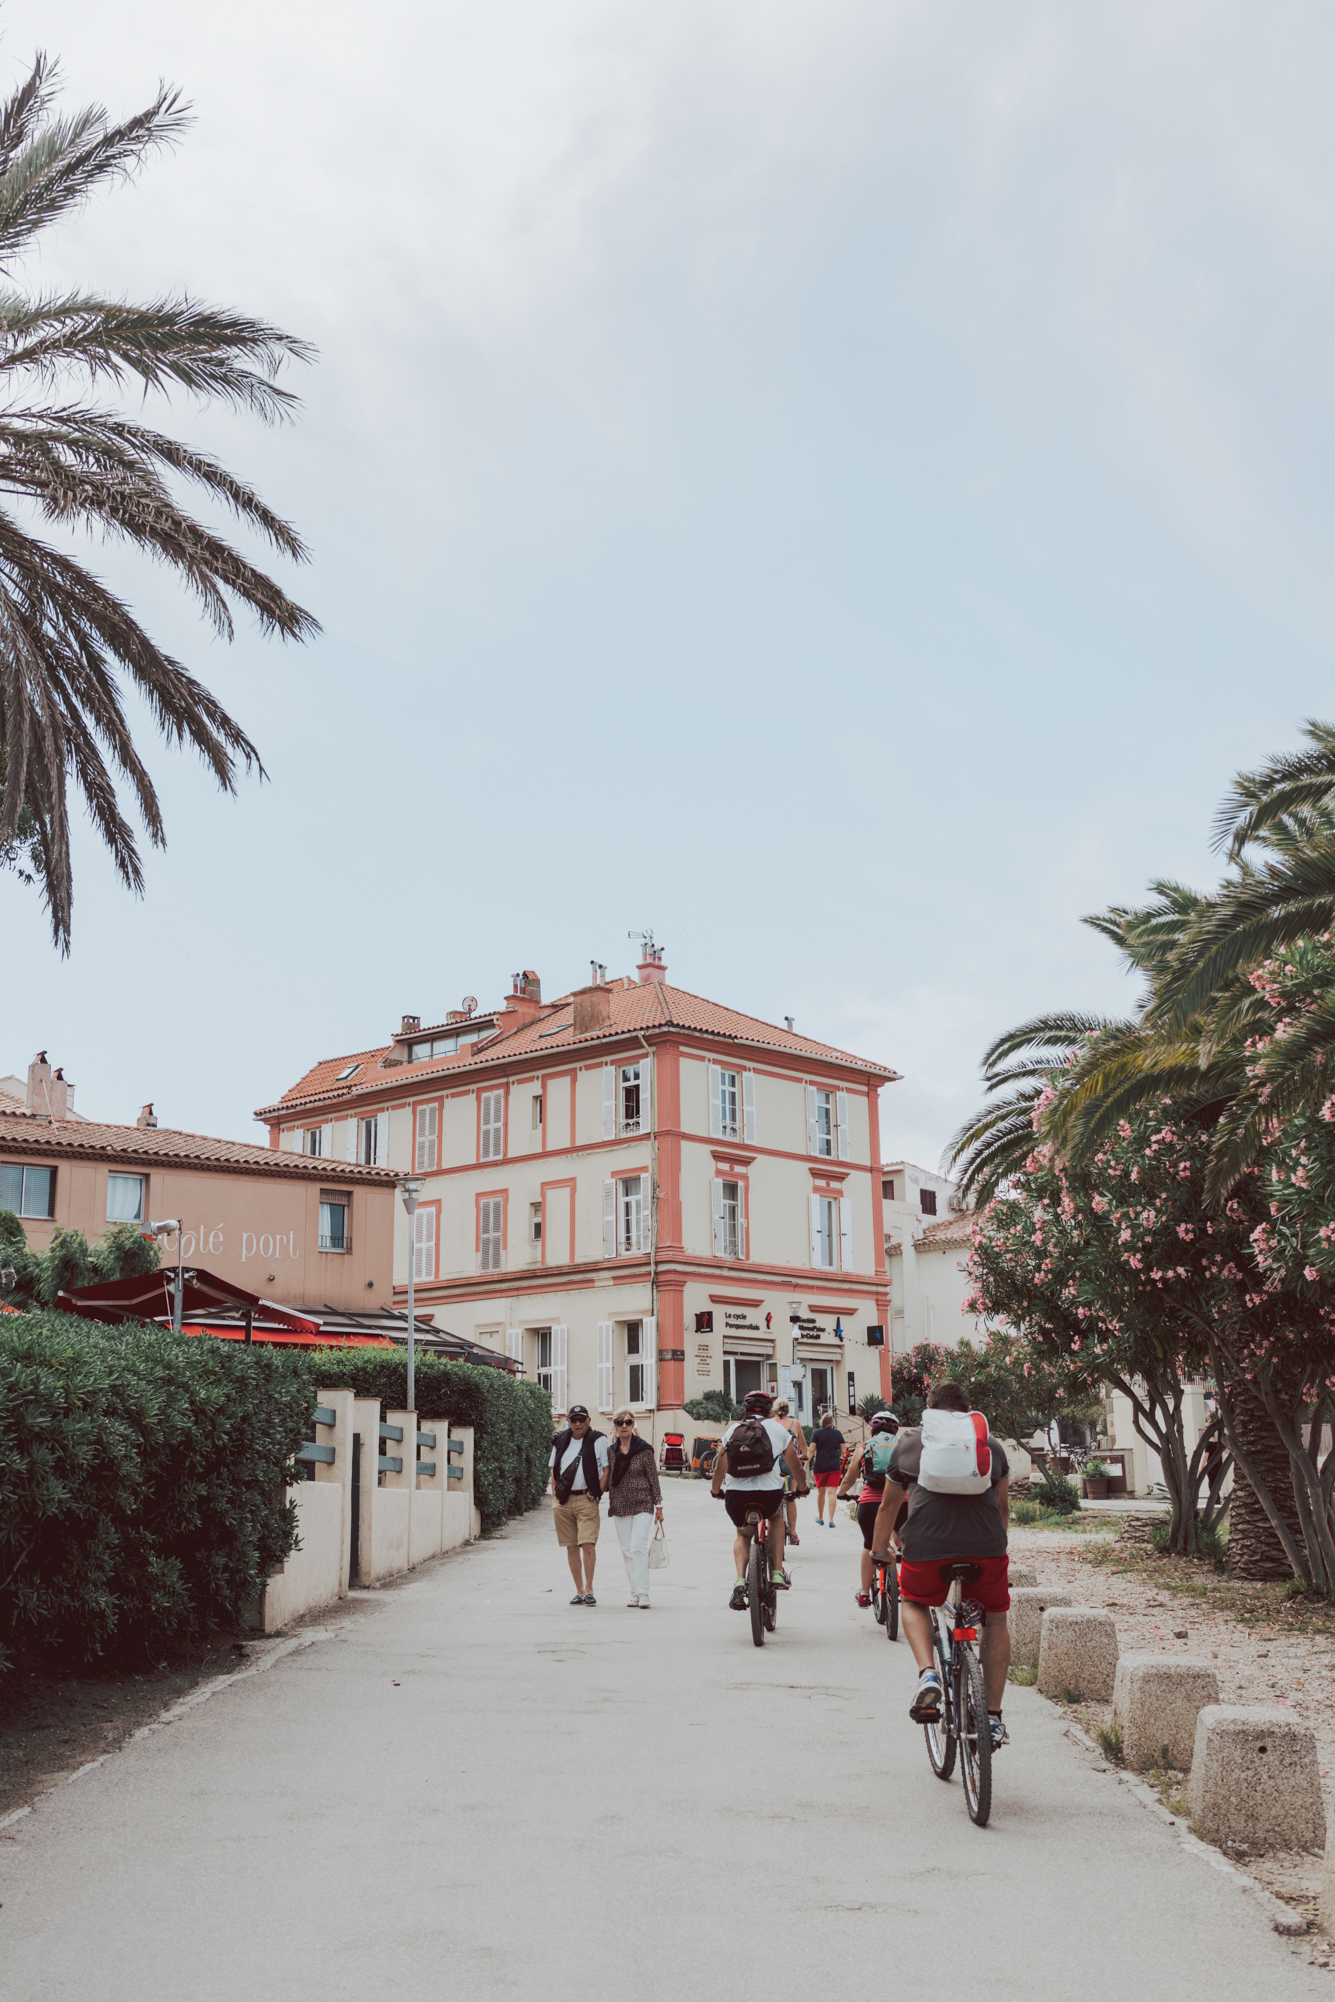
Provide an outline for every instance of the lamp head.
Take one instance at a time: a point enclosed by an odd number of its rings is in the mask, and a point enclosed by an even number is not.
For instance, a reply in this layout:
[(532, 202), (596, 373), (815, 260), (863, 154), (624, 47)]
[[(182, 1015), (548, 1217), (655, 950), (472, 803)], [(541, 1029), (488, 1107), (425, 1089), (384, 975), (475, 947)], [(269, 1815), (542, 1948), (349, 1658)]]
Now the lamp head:
[(405, 1210), (410, 1217), (415, 1213), (425, 1182), (425, 1177), (417, 1176), (408, 1176), (400, 1179), (398, 1183)]
[(145, 1234), (158, 1237), (179, 1233), (181, 1226), (179, 1220), (149, 1221), (144, 1227)]

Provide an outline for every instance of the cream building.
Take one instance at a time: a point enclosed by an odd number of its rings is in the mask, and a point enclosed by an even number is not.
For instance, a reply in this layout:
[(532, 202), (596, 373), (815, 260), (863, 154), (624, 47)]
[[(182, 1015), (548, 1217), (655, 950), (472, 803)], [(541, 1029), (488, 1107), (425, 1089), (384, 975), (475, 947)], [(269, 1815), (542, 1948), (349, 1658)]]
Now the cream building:
[(956, 1187), (947, 1177), (909, 1162), (882, 1164), (881, 1179), (887, 1264), (890, 1277), (892, 1350), (901, 1354), (924, 1340), (954, 1347), (962, 1338), (982, 1339), (981, 1323), (963, 1311), (968, 1289), (967, 1268), (973, 1219), (970, 1212), (952, 1209)]
[(479, 1017), (474, 1005), (428, 1030), (410, 1016), (386, 1046), (322, 1062), (262, 1112), (274, 1147), (378, 1164), (423, 1180), (411, 1246), (406, 1216), (397, 1216), (395, 1299), (402, 1302), (412, 1256), (417, 1307), (453, 1332), (511, 1356), (550, 1390), (557, 1411), (578, 1399), (604, 1417), (624, 1401), (638, 1410), (645, 1433), (692, 1429), (682, 1403), (713, 1388), (739, 1396), (759, 1383), (787, 1389), (803, 1416), (881, 1387), (888, 1299), (880, 1168), (879, 1091), (895, 1071), (670, 986), (661, 957), (650, 946), (635, 978), (605, 979), (546, 1003), (535, 973), (516, 975), (505, 1007)]

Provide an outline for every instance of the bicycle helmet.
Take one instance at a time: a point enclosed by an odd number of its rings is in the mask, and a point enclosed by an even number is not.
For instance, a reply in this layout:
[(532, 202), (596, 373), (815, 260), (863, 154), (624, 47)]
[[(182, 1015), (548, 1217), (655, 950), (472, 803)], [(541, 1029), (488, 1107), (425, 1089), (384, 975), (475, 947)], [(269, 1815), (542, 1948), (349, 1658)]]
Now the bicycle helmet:
[(774, 1401), (773, 1395), (767, 1391), (755, 1390), (746, 1395), (743, 1408), (747, 1415), (767, 1415), (771, 1409)]
[(898, 1419), (890, 1411), (882, 1411), (874, 1414), (870, 1422), (870, 1430), (874, 1433), (880, 1431), (887, 1431), (893, 1434), (897, 1433), (900, 1428)]

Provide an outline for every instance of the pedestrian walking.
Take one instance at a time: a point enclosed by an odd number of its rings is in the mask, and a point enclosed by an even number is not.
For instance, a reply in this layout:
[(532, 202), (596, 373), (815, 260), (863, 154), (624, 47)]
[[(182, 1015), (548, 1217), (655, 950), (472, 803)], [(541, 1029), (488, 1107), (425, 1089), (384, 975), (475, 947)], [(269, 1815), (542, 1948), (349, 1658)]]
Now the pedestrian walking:
[(590, 1430), (590, 1413), (581, 1403), (570, 1406), (567, 1426), (555, 1439), (549, 1464), (552, 1470), (553, 1514), (559, 1547), (565, 1549), (576, 1590), (571, 1605), (596, 1605), (593, 1584), (600, 1521), (600, 1502), (607, 1475), (609, 1449), (606, 1435)]
[(828, 1527), (835, 1527), (836, 1493), (841, 1480), (843, 1436), (835, 1427), (833, 1413), (825, 1411), (811, 1436), (808, 1455), (817, 1492), (817, 1525), (824, 1522), (825, 1503), (828, 1496), (830, 1510)]
[(649, 1570), (649, 1544), (656, 1525), (663, 1522), (662, 1492), (651, 1445), (636, 1432), (634, 1414), (627, 1408), (614, 1414), (615, 1447), (611, 1453), (606, 1488), (609, 1499), (609, 1514), (615, 1525), (626, 1568), (631, 1594), (629, 1608), (650, 1609)]
[[(807, 1443), (801, 1424), (792, 1414), (788, 1400), (782, 1399), (773, 1405), (772, 1418), (788, 1432), (800, 1459), (806, 1455)], [(787, 1531), (787, 1542), (796, 1548), (801, 1544), (797, 1529), (797, 1510), (794, 1477), (784, 1465), (784, 1509)]]

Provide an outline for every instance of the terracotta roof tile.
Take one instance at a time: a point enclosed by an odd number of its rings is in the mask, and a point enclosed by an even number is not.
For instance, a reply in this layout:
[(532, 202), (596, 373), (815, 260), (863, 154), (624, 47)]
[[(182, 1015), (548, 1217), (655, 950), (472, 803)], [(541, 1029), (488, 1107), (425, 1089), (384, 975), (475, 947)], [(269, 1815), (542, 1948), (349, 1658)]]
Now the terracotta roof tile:
[(970, 1246), (972, 1242), (972, 1231), (976, 1218), (975, 1213), (966, 1211), (951, 1215), (929, 1226), (916, 1240), (920, 1247), (943, 1249), (954, 1245)]
[(61, 1155), (84, 1158), (114, 1158), (127, 1161), (229, 1169), (240, 1172), (303, 1179), (351, 1181), (376, 1185), (393, 1185), (392, 1171), (165, 1128), (143, 1128), (90, 1121), (48, 1123), (0, 1111), (0, 1153), (33, 1156)]

